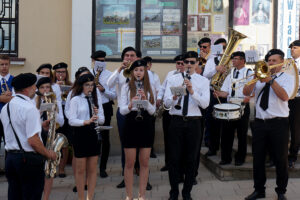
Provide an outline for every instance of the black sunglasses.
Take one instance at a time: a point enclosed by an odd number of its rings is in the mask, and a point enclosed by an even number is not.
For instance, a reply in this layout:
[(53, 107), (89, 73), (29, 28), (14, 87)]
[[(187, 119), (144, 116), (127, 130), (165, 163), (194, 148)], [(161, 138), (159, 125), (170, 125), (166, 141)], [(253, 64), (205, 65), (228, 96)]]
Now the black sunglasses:
[(206, 49), (208, 46), (203, 46), (201, 45), (198, 47)]
[(184, 65), (184, 63), (182, 62), (176, 62), (177, 65)]
[(189, 63), (192, 65), (193, 65), (197, 62), (196, 61), (192, 61), (184, 60), (185, 65), (186, 64), (190, 64)]

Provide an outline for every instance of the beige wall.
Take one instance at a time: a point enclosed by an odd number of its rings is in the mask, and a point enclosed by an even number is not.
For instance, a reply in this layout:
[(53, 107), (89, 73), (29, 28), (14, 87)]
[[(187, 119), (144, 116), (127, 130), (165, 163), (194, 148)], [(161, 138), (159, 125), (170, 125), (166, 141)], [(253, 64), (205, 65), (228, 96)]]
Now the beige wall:
[(62, 61), (70, 64), (71, 60), (71, 34), (72, 0), (53, 0), (49, 1), (41, 0), (43, 1), (31, 0), (19, 0), (19, 58), (26, 58), (25, 65), (23, 66), (11, 66), (11, 74), (17, 74), (23, 72), (34, 72), (39, 65), (43, 63), (48, 63), (55, 64)]

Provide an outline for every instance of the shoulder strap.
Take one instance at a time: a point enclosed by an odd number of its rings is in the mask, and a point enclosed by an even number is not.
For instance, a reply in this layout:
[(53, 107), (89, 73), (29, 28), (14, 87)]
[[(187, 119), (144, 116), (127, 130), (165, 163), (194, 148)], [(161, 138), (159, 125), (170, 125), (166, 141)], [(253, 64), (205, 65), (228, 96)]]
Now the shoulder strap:
[(219, 61), (220, 62), (217, 56), (216, 58), (215, 56), (214, 61), (216, 65), (219, 65)]
[(20, 150), (24, 151), (24, 150), (16, 133), (14, 128), (13, 127), (11, 120), (10, 115), (9, 102), (7, 105), (7, 110), (10, 124), (14, 133), (16, 139), (19, 147), (20, 149)]

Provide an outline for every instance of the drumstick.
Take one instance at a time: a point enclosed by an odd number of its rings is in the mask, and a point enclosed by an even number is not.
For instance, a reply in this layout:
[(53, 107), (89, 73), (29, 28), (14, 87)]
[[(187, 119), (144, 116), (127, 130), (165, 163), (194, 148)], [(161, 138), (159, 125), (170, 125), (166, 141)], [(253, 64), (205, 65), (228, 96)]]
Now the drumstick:
[[(221, 104), (219, 97), (216, 95), (217, 101), (218, 99), (219, 104)], [(213, 89), (214, 93), (216, 91), (214, 87)]]

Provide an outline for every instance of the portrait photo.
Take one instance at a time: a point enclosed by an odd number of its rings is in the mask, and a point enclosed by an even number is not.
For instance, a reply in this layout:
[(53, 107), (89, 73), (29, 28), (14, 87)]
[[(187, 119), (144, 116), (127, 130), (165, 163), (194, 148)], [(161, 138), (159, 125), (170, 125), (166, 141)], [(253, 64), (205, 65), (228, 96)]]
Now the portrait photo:
[(218, 13), (223, 13), (223, 0), (213, 0), (213, 12)]
[(234, 25), (249, 25), (249, 0), (234, 0)]
[(204, 13), (210, 13), (211, 11), (212, 4), (212, 0), (201, 0), (201, 5), (200, 3), (201, 8), (201, 12)]
[(266, 0), (266, 1), (257, 0), (253, 0), (252, 3), (252, 13), (251, 22), (255, 24), (269, 24), (270, 22), (270, 17), (269, 19), (270, 13), (270, 1)]

